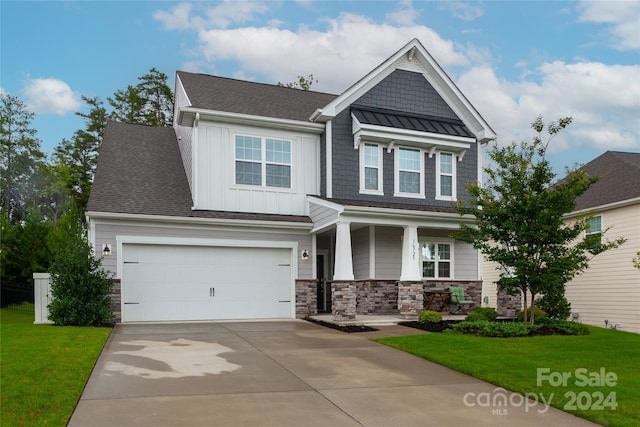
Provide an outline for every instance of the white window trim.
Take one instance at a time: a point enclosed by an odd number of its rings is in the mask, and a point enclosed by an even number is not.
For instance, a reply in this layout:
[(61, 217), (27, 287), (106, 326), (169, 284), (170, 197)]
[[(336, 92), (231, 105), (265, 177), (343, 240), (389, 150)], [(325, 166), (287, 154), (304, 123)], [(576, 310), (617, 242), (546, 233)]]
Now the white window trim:
[[(425, 186), (424, 182), (425, 178), (424, 152), (422, 149), (418, 149), (414, 147), (402, 147), (396, 146), (394, 149), (394, 197), (425, 199)], [(419, 167), (419, 185), (420, 189), (419, 193), (412, 193), (400, 192), (400, 182), (399, 177), (400, 173), (399, 162), (399, 155), (400, 149), (405, 149), (419, 151), (420, 166)]]
[(603, 214), (594, 214), (592, 218), (600, 217), (600, 230), (597, 232), (589, 232), (587, 228), (586, 230), (585, 228), (584, 233), (585, 238), (592, 235), (596, 235), (596, 234), (600, 235), (600, 244), (602, 244), (603, 238), (603, 233), (605, 229), (604, 226)]
[(455, 267), (454, 263), (455, 259), (454, 250), (454, 239), (442, 239), (444, 238), (431, 239), (427, 237), (422, 237), (419, 239), (420, 257), (420, 271), (422, 275), (423, 269), (422, 263), (424, 260), (422, 257), (422, 244), (429, 243), (437, 245), (440, 244), (448, 244), (450, 248), (450, 259), (445, 261), (450, 263), (450, 277), (442, 277), (442, 278), (438, 276), (438, 264), (439, 260), (438, 256), (436, 256), (434, 272), (434, 277), (429, 277), (423, 276), (421, 277), (427, 280), (431, 279), (432, 280), (440, 279), (455, 280)]
[[(360, 194), (380, 195), (384, 195), (383, 184), (383, 154), (382, 145), (375, 143), (365, 142), (359, 145), (359, 159), (360, 167), (359, 165), (360, 179)], [(366, 189), (365, 186), (365, 145), (374, 145), (377, 147), (378, 157), (378, 163), (377, 167), (378, 171), (378, 189), (376, 190)]]
[[(438, 151), (436, 158), (436, 200), (457, 201), (457, 182), (456, 177), (457, 173), (456, 164), (456, 153), (445, 151)], [(447, 154), (451, 155), (452, 161), (452, 196), (441, 195), (441, 154)]]
[[(232, 141), (232, 153), (233, 157), (232, 176), (233, 188), (242, 188), (269, 189), (269, 191), (277, 191), (291, 193), (294, 189), (294, 167), (293, 163), (294, 155), (294, 145), (292, 139), (270, 136), (265, 136), (241, 133), (234, 133)], [(261, 141), (261, 161), (237, 159), (236, 155), (236, 136), (259, 138)], [(236, 182), (237, 177), (236, 172), (236, 165), (238, 161), (242, 161), (261, 164), (261, 185), (241, 184)], [(279, 140), (289, 142), (290, 152), (290, 164), (275, 162), (267, 162), (266, 157), (266, 139)], [(266, 164), (290, 166), (290, 178), (289, 187), (266, 186)]]

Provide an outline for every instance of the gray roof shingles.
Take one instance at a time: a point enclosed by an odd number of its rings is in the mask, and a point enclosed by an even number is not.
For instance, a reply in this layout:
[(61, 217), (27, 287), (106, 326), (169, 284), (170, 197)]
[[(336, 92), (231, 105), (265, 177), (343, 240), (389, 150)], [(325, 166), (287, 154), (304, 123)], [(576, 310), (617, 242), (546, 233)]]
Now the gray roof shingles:
[(307, 216), (299, 216), (192, 210), (192, 198), (179, 152), (176, 136), (173, 129), (121, 123), (111, 121), (106, 126), (99, 154), (98, 162), (87, 209), (91, 212), (98, 212), (204, 218), (238, 219), (274, 221), (311, 222)]
[(581, 196), (576, 201), (576, 210), (590, 209), (609, 204), (637, 198), (640, 198), (640, 153), (612, 151), (608, 151), (581, 167), (589, 176), (601, 176), (600, 180), (594, 184)]
[(310, 116), (318, 109), (325, 106), (335, 99), (337, 95), (323, 93), (239, 80), (222, 77), (178, 71), (177, 74), (189, 98), (192, 107), (210, 110), (301, 121), (309, 121)]

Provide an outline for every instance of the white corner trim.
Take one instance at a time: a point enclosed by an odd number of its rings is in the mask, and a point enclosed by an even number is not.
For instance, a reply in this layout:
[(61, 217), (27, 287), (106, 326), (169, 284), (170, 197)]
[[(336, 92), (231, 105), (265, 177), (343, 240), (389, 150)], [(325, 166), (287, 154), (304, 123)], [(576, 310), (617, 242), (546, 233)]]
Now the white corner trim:
[(326, 160), (325, 163), (326, 171), (325, 169), (326, 183), (326, 197), (331, 198), (332, 196), (332, 120), (328, 120), (325, 124), (325, 156)]
[(369, 228), (369, 279), (376, 279), (376, 240), (375, 225), (370, 225)]

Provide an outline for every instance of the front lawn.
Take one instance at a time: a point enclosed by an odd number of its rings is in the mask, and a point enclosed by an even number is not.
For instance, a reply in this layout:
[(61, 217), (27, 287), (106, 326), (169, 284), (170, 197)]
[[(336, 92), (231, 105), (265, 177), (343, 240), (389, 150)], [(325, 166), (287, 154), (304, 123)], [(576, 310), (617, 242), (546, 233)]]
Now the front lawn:
[[(504, 388), (524, 394), (534, 393), (538, 396), (543, 395), (547, 400), (552, 396), (551, 405), (579, 416), (607, 426), (636, 426), (640, 424), (640, 335), (590, 326), (590, 335), (578, 336), (544, 336), (517, 338), (487, 338), (451, 333), (437, 333), (377, 339), (382, 343), (416, 355), (478, 378)], [(617, 378), (616, 384), (612, 386), (613, 378), (612, 372)], [(538, 369), (548, 369), (538, 374)], [(539, 377), (541, 385), (536, 385)], [(571, 406), (575, 406), (575, 410), (569, 410)], [(566, 380), (560, 379), (563, 374)]]
[(75, 407), (93, 367), (110, 333), (111, 328), (77, 327), (64, 327), (48, 325), (33, 325), (34, 317), (33, 313), (16, 312), (3, 309), (0, 312), (0, 375), (1, 405), (0, 426), (30, 426), (41, 425), (62, 426), (66, 425)]

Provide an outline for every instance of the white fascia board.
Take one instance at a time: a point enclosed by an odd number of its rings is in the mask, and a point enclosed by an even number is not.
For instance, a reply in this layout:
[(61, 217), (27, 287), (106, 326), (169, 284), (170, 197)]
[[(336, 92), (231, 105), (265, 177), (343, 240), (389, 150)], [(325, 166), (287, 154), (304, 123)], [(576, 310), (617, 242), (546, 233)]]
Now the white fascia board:
[[(179, 110), (180, 117), (179, 122), (181, 123), (188, 117), (195, 116), (196, 112), (200, 114), (200, 119), (204, 120), (219, 121), (227, 123), (234, 123), (248, 125), (267, 127), (320, 134), (325, 130), (325, 126), (321, 123), (309, 122), (287, 119), (268, 117), (237, 113), (211, 110), (190, 107), (186, 107)], [(188, 123), (182, 125), (190, 126)]]
[(634, 198), (602, 205), (593, 207), (572, 212), (564, 215), (565, 218), (570, 218), (594, 212), (598, 212), (627, 206), (635, 204), (640, 203), (640, 197)]
[[(436, 212), (406, 209), (381, 208), (377, 208), (362, 206), (346, 206), (342, 215), (356, 215), (362, 217), (376, 217), (401, 218), (405, 221), (418, 221), (420, 224), (424, 219), (429, 219), (441, 221), (464, 222), (473, 222), (475, 217), (471, 215), (465, 215), (461, 216), (456, 213)], [(352, 222), (358, 222), (353, 219)]]
[(282, 228), (291, 229), (310, 230), (312, 227), (312, 223), (306, 223), (282, 221), (246, 220), (239, 219), (209, 218), (179, 217), (154, 215), (132, 214), (101, 212), (94, 212), (87, 212), (87, 216), (93, 220), (117, 220), (141, 222), (162, 223), (167, 223), (179, 225), (217, 225), (247, 227), (273, 228), (282, 229)]

